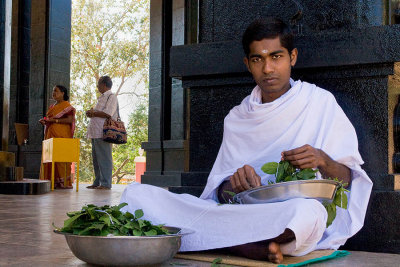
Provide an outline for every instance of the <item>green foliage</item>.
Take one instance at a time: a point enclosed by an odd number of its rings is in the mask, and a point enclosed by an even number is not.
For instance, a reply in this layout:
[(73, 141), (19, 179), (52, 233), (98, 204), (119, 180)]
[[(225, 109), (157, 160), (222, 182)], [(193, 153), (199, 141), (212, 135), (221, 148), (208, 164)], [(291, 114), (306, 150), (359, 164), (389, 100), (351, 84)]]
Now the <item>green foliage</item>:
[[(270, 162), (263, 165), (260, 169), (265, 173), (270, 174), (274, 174), (276, 178), (275, 183), (285, 182), (300, 180), (305, 180), (314, 179), (318, 170), (314, 170), (310, 168), (304, 169), (296, 169), (290, 162), (286, 161), (282, 161), (278, 163), (276, 162)], [(340, 185), (336, 191), (334, 198), (332, 202), (324, 202), (323, 204), (326, 209), (328, 214), (327, 225), (328, 228), (332, 223), (336, 216), (336, 206), (347, 210), (347, 196), (344, 192), (350, 192), (343, 187), (347, 185), (344, 184), (336, 178), (332, 180), (338, 181)], [(268, 184), (275, 184), (271, 181), (268, 181)]]
[(275, 175), (277, 171), (278, 165), (278, 163), (276, 162), (271, 162), (264, 164), (261, 168), (261, 170), (265, 173), (269, 174), (273, 174)]
[[(129, 118), (129, 123), (125, 122), (128, 133), (128, 143), (124, 145), (114, 146), (113, 150), (114, 168), (113, 178), (118, 182), (125, 174), (134, 174), (134, 157), (138, 155), (138, 150), (142, 141), (147, 141), (148, 74), (149, 44), (149, 0), (133, 1), (126, 0), (122, 1), (104, 0), (77, 0), (72, 2), (71, 49), (71, 103), (77, 109), (75, 138), (81, 138), (80, 181), (90, 181), (94, 178), (91, 153), (91, 141), (85, 137), (89, 121), (84, 112), (96, 105), (98, 92), (95, 85), (100, 76), (107, 75), (111, 77), (113, 81), (112, 91), (117, 95), (127, 97), (131, 103), (139, 103)], [(126, 89), (126, 83), (130, 80), (133, 85)], [(139, 123), (141, 126), (140, 130), (135, 128)]]
[(327, 227), (329, 227), (332, 223), (336, 216), (336, 207), (341, 207), (339, 208), (347, 209), (348, 205), (348, 201), (347, 196), (345, 192), (349, 192), (350, 191), (344, 188), (347, 184), (343, 183), (336, 178), (332, 180), (334, 180), (340, 183), (339, 187), (336, 191), (333, 201), (331, 203), (327, 202), (323, 203), (327, 211), (328, 215), (327, 223)]
[(168, 231), (160, 225), (152, 225), (149, 221), (141, 219), (144, 215), (141, 209), (135, 211), (134, 215), (128, 212), (124, 213), (119, 210), (128, 204), (126, 203), (122, 203), (117, 206), (109, 206), (107, 205), (99, 207), (95, 205), (91, 204), (82, 207), (81, 211), (68, 212), (67, 215), (70, 218), (64, 221), (64, 226), (59, 231), (78, 235), (101, 236), (106, 236), (110, 234), (117, 236), (151, 236), (168, 234)]
[[(304, 169), (296, 169), (290, 162), (286, 161), (282, 161), (278, 163), (276, 162), (270, 162), (263, 165), (260, 169), (265, 173), (270, 174), (274, 174), (276, 178), (276, 183), (283, 182), (293, 181), (298, 180), (307, 180), (312, 179), (316, 177), (315, 173), (319, 170), (314, 170), (310, 168)], [(274, 182), (269, 182), (269, 184)]]
[(326, 209), (328, 216), (327, 220), (326, 227), (329, 227), (332, 223), (336, 216), (336, 205), (332, 202), (333, 203), (324, 202), (323, 204)]

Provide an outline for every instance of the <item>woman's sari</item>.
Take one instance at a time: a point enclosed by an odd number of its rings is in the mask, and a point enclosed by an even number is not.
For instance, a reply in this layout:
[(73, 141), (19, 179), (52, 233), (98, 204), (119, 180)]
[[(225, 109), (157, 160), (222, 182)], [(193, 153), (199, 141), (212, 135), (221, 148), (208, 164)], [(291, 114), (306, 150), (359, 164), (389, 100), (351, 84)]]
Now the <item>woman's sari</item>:
[[(58, 104), (54, 104), (50, 106), (46, 114), (47, 118), (59, 119), (68, 117), (72, 114), (73, 120), (71, 124), (59, 123), (51, 123), (47, 122), (45, 125), (45, 135), (44, 139), (55, 138), (73, 138), (75, 127), (75, 114), (76, 110), (68, 101), (64, 101)], [(55, 163), (54, 178), (55, 188), (68, 188), (72, 188), (71, 169), (71, 164), (67, 163)], [(41, 179), (51, 180), (51, 163), (45, 163), (40, 176)], [(64, 178), (67, 182), (65, 187), (64, 184)]]

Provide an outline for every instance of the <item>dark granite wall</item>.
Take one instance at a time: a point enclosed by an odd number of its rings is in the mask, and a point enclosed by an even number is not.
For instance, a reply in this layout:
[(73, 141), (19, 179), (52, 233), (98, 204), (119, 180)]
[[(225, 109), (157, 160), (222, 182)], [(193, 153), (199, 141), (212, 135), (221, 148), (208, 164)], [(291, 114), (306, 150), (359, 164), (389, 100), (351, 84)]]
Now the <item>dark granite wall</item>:
[(307, 33), (343, 29), (347, 30), (362, 27), (378, 25), (382, 24), (384, 18), (383, 13), (383, 3), (379, 0), (341, 0), (333, 1), (329, 0), (311, 1), (273, 0), (267, 1), (257, 0), (253, 1), (241, 0), (229, 1), (231, 0), (205, 0), (200, 2), (200, 42), (214, 42), (238, 39), (242, 35), (245, 28), (256, 18), (271, 16), (280, 18), (290, 24), (290, 19), (301, 11), (303, 16), (293, 28), (297, 30), (297, 25), (301, 25), (302, 31)]
[(332, 92), (335, 96), (337, 101), (351, 121), (356, 130), (359, 142), (359, 150), (362, 157), (365, 161), (363, 167), (373, 181), (375, 189), (388, 189), (387, 176), (390, 173), (387, 150), (388, 146), (388, 110), (387, 106), (388, 92), (388, 76), (393, 74), (393, 64), (378, 64), (373, 66), (369, 65), (359, 65), (352, 67), (344, 67), (309, 69), (296, 71), (294, 76), (298, 77), (302, 80), (313, 83)]
[(245, 96), (249, 94), (254, 86), (247, 84), (228, 84), (226, 85), (203, 87), (190, 87), (190, 151), (190, 171), (197, 172), (209, 172), (216, 158), (222, 141), (223, 127), (223, 121), (225, 116), (229, 113), (230, 109), (239, 104)]

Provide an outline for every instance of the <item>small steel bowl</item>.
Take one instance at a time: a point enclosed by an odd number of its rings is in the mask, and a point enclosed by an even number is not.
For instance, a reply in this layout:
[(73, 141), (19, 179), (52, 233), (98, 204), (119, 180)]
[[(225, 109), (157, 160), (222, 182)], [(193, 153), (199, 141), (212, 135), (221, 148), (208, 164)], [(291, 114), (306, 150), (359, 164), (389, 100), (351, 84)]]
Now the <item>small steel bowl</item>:
[(278, 202), (284, 201), (295, 198), (309, 198), (328, 201), (332, 201), (335, 195), (337, 188), (341, 185), (337, 181), (323, 179), (321, 180), (302, 180), (278, 183), (247, 190), (237, 194), (234, 197), (234, 201), (241, 204), (256, 204)]
[(76, 257), (83, 261), (91, 264), (107, 266), (126, 266), (147, 265), (158, 264), (173, 258), (179, 249), (181, 244), (181, 236), (194, 232), (192, 230), (164, 226), (171, 234), (166, 235), (148, 236), (83, 236), (65, 233), (55, 230), (55, 233), (64, 235), (70, 249)]

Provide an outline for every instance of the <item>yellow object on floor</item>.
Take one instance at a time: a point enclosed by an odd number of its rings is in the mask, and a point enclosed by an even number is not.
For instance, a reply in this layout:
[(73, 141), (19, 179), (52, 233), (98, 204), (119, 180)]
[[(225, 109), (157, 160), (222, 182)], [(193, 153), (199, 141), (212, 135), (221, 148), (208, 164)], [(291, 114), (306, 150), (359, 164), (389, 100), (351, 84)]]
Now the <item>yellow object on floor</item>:
[[(54, 162), (60, 162), (68, 163), (77, 162), (76, 171), (76, 191), (80, 190), (79, 189), (79, 165), (80, 143), (80, 139), (76, 138), (52, 138), (42, 141), (42, 164), (52, 162), (51, 181), (51, 190), (54, 190)], [(66, 179), (64, 179), (64, 184), (66, 187)]]
[(225, 254), (208, 252), (189, 252), (179, 253), (175, 255), (175, 258), (190, 260), (202, 261), (209, 262), (213, 262), (217, 258), (222, 258), (222, 264), (241, 266), (256, 267), (275, 267), (282, 264), (283, 265), (294, 264), (298, 263), (312, 259), (330, 255), (336, 250), (316, 250), (304, 256), (297, 257), (285, 256), (283, 262), (279, 264), (275, 264), (267, 261), (262, 261), (249, 259), (242, 257), (229, 255)]

